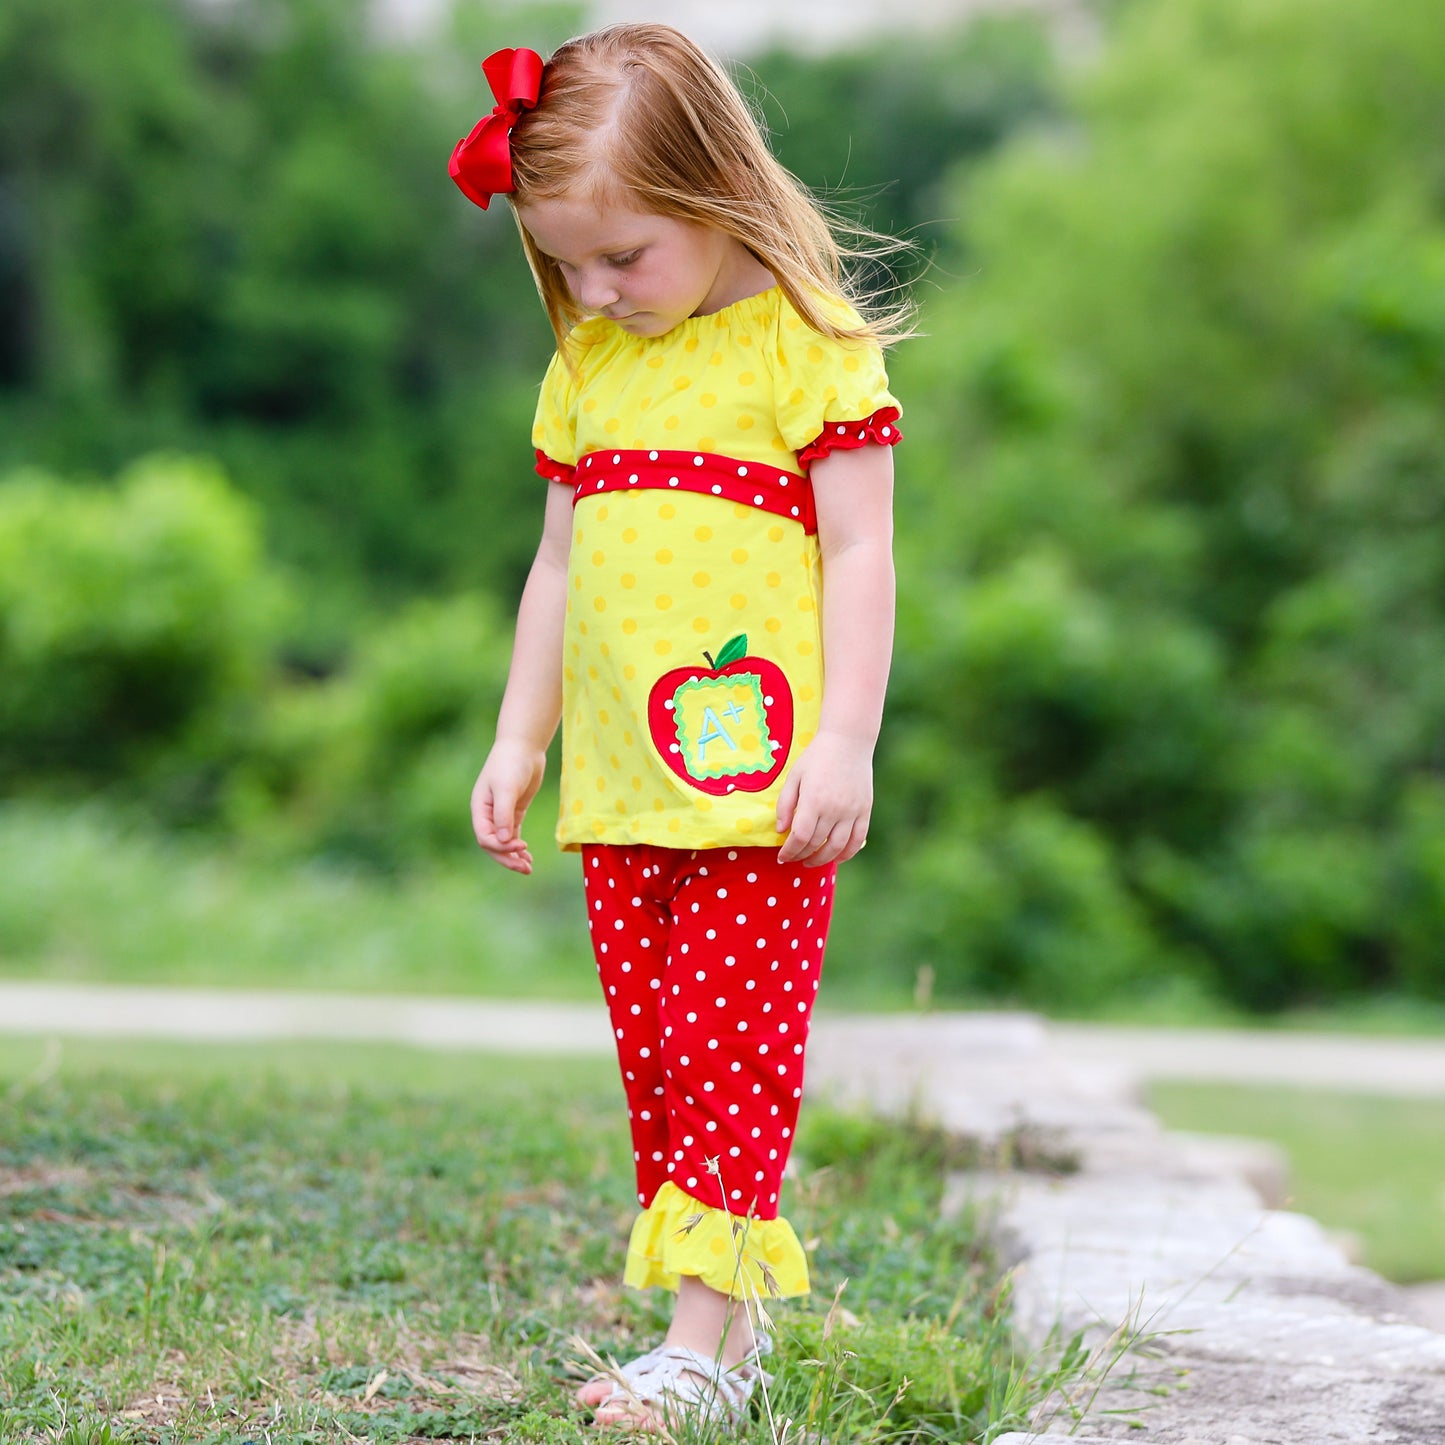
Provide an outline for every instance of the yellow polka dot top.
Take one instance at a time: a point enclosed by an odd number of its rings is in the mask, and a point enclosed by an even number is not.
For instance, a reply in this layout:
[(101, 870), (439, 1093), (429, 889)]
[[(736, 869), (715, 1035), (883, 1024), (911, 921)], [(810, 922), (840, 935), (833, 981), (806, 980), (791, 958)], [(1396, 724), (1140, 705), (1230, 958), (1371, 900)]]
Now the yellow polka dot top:
[[(834, 341), (808, 328), (777, 287), (709, 315), (690, 318), (659, 338), (636, 337), (602, 317), (577, 326), (545, 375), (533, 432), (540, 474), (575, 487), (563, 661), (563, 740), (558, 841), (567, 850), (595, 842), (696, 848), (779, 844), (774, 811), (789, 766), (816, 733), (822, 692), (821, 571), (808, 466), (834, 448), (897, 442), (899, 410), (875, 344)], [(839, 324), (856, 327), (858, 315), (839, 300)]]

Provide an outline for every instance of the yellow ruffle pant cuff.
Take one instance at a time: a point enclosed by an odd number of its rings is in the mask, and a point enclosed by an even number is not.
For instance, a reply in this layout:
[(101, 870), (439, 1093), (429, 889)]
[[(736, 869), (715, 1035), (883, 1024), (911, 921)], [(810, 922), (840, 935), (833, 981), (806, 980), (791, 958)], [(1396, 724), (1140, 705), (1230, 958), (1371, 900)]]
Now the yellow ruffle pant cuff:
[(631, 1233), (624, 1278), (626, 1284), (636, 1288), (661, 1287), (676, 1291), (680, 1275), (697, 1277), (707, 1286), (736, 1298), (780, 1298), (809, 1292), (807, 1257), (792, 1227), (785, 1219), (759, 1220), (705, 1205), (667, 1181), (659, 1188), (651, 1206), (638, 1216)]

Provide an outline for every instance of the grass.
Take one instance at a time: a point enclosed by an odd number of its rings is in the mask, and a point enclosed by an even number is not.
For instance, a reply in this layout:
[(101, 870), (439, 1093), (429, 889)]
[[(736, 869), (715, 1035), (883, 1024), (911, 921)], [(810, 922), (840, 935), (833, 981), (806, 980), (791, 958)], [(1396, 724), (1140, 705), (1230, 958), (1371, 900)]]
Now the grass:
[(1445, 1105), (1438, 1099), (1400, 1099), (1303, 1088), (1157, 1083), (1150, 1088), (1150, 1104), (1170, 1127), (1264, 1138), (1282, 1146), (1290, 1158), (1293, 1197), (1290, 1206), (1358, 1239), (1366, 1265), (1401, 1283), (1445, 1278)]
[[(51, 1047), (0, 1041), (0, 1440), (72, 1445), (426, 1440), (556, 1442), (590, 1438), (572, 1398), (573, 1335), (621, 1359), (656, 1341), (665, 1323), (665, 1298), (620, 1290), (621, 1244), (633, 1214), (620, 1090), (611, 1063), (429, 1054), (400, 1048)], [(1006, 1284), (967, 1222), (939, 1220), (944, 1168), (957, 1144), (933, 1128), (861, 1119), (805, 1110), (789, 1213), (812, 1252), (812, 1301), (780, 1307), (774, 1413), (794, 1441), (977, 1441), (1012, 1426), (1060, 1381), (1014, 1356), (1005, 1313)], [(760, 1419), (740, 1439), (776, 1439)]]

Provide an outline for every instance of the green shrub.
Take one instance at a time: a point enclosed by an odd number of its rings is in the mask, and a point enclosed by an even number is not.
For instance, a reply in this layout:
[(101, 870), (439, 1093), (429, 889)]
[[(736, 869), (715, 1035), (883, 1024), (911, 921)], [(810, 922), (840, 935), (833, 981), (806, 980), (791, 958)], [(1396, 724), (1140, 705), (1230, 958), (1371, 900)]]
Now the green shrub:
[(212, 465), (202, 460), (157, 456), (135, 463), (112, 489), (78, 487), (32, 472), (0, 481), (0, 788), (13, 789), (26, 780), (65, 778), (108, 783), (153, 764), (165, 749), (205, 749), (248, 703), (266, 664), (281, 615), (283, 592), (263, 561), (257, 515)]

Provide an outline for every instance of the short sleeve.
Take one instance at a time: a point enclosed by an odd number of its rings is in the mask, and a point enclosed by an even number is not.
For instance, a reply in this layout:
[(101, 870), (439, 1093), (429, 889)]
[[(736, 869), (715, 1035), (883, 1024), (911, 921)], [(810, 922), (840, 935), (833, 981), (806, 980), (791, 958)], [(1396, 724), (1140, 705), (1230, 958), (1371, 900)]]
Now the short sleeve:
[[(837, 340), (813, 331), (784, 298), (779, 315), (775, 372), (776, 405), (780, 434), (793, 452), (821, 454), (814, 445), (839, 424), (877, 418), (885, 425), (896, 421), (901, 409), (889, 389), (882, 349), (874, 342)], [(824, 309), (842, 327), (862, 325), (858, 313), (844, 302), (829, 300)], [(875, 425), (873, 437), (887, 444), (893, 437), (881, 438)]]
[(577, 380), (559, 351), (554, 355), (543, 380), (532, 432), (533, 445), (539, 456), (538, 471), (542, 471), (541, 458), (545, 457), (565, 470), (575, 466), (577, 460), (576, 431), (578, 396)]

